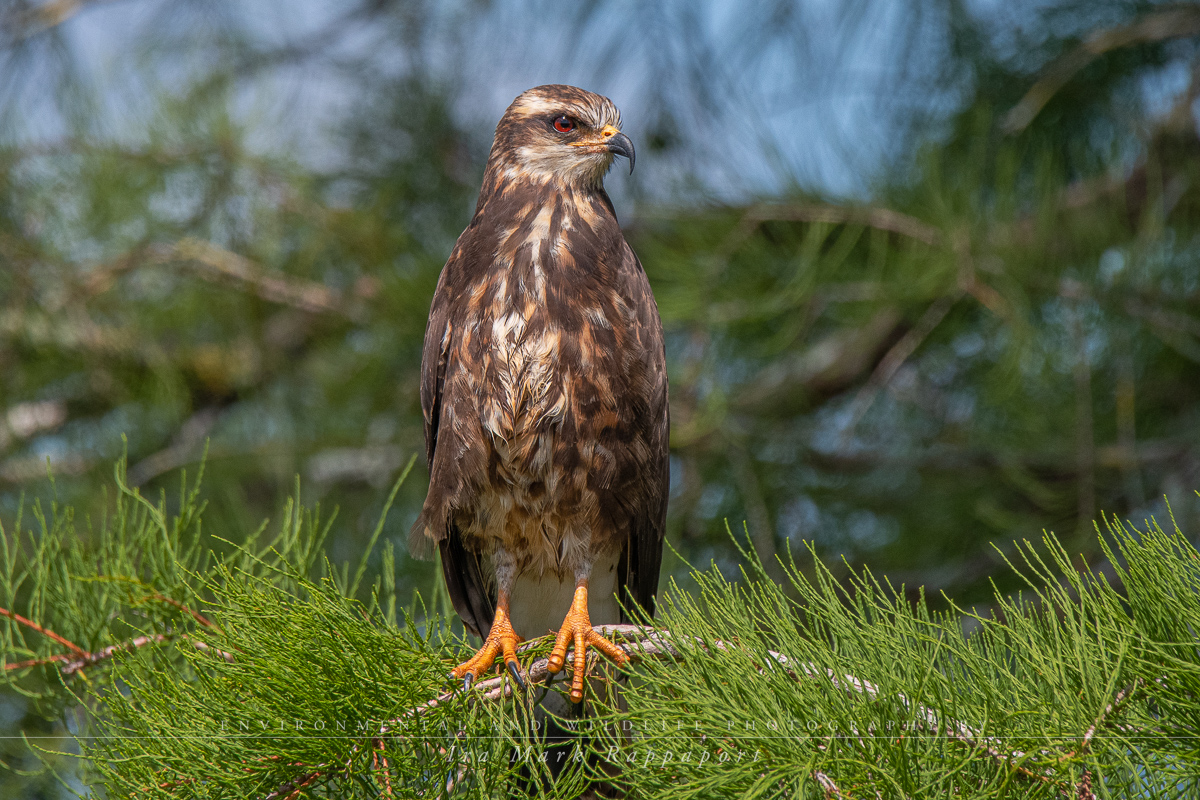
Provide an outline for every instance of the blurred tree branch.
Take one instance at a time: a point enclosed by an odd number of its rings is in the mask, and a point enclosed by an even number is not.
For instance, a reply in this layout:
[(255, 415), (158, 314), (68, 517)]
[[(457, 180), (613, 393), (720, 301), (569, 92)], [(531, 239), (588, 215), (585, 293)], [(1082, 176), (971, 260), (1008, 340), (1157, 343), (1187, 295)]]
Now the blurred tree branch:
[(1015, 134), (1024, 130), (1057, 92), (1097, 58), (1116, 49), (1200, 35), (1200, 10), (1192, 5), (1180, 5), (1146, 13), (1128, 24), (1089, 33), (1080, 45), (1053, 62), (1045, 69), (1042, 77), (1030, 88), (1022, 99), (1001, 119), (1001, 127), (1006, 133)]

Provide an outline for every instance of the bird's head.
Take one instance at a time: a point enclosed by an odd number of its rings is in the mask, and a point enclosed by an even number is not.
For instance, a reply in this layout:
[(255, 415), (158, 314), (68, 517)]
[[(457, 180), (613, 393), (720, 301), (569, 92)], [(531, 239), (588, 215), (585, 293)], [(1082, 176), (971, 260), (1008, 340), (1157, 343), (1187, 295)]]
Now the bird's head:
[(576, 186), (599, 186), (617, 154), (628, 157), (632, 173), (635, 157), (633, 143), (620, 129), (620, 112), (608, 98), (568, 85), (544, 85), (525, 91), (513, 101), (498, 124), (488, 167), (498, 170), (504, 177), (544, 182), (553, 180)]

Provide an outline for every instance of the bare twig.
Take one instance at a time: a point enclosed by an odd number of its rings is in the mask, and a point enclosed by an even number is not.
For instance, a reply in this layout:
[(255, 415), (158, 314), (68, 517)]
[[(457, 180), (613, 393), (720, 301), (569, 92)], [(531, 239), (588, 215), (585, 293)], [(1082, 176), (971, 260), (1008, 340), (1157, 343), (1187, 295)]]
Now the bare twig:
[[(106, 647), (94, 652), (82, 652), (74, 655), (68, 654), (59, 654), (18, 662), (6, 663), (6, 671), (11, 671), (65, 661), (59, 672), (66, 677), (106, 660), (118, 653), (132, 650), (150, 644), (155, 644), (174, 639), (176, 634), (156, 634), (140, 636), (128, 641)], [(203, 652), (210, 652), (231, 663), (236, 659), (233, 654), (212, 647), (204, 642), (185, 636), (192, 647)]]
[(832, 779), (828, 775), (818, 770), (813, 773), (816, 780), (825, 792), (826, 800), (848, 800), (848, 796), (843, 793)]
[(168, 258), (191, 262), (198, 267), (197, 273), (203, 277), (229, 279), (248, 285), (262, 299), (315, 313), (331, 313), (357, 320), (362, 316), (354, 312), (344, 303), (339, 293), (322, 284), (301, 279), (264, 268), (249, 259), (206, 241), (187, 237), (162, 254)]
[(137, 637), (129, 641), (106, 647), (92, 653), (87, 653), (76, 659), (67, 662), (59, 671), (65, 676), (70, 676), (81, 670), (108, 659), (118, 652), (130, 651), (149, 644), (158, 643), (169, 640), (172, 636), (165, 634), (156, 634)]
[(82, 657), (88, 655), (86, 650), (56, 633), (45, 628), (39, 624), (7, 609), (0, 608), (0, 614), (41, 633), (68, 648), (78, 656)]
[(814, 203), (792, 203), (788, 204), (767, 204), (754, 206), (745, 212), (737, 224), (715, 250), (715, 255), (722, 260), (727, 259), (752, 235), (764, 221), (789, 221), (836, 224), (858, 224), (902, 235), (932, 246), (941, 242), (941, 230), (914, 217), (885, 208), (865, 207), (858, 208)]
[(141, 486), (153, 478), (185, 465), (195, 458), (206, 438), (218, 421), (220, 409), (214, 406), (202, 409), (191, 416), (183, 423), (173, 440), (167, 447), (144, 458), (129, 468), (127, 474), (128, 483), (133, 486)]
[(274, 800), (282, 795), (286, 792), (285, 800), (296, 800), (303, 790), (325, 774), (323, 771), (312, 771), (287, 782), (265, 796), (264, 800)]
[(210, 652), (222, 658), (228, 663), (233, 663), (235, 660), (235, 654), (215, 648), (200, 640), (191, 639), (191, 644), (194, 648), (203, 652)]
[[(374, 751), (372, 755), (372, 770), (377, 773), (382, 773), (383, 779), (383, 796), (390, 798), (393, 797), (389, 766), (385, 754), (385, 744), (382, 738), (378, 737), (373, 740), (374, 747)], [(382, 769), (380, 769), (380, 763), (382, 763)]]
[(18, 662), (10, 662), (5, 665), (6, 671), (15, 671), (20, 669), (52, 663), (59, 661), (63, 661), (71, 658), (71, 656), (66, 654), (59, 654), (51, 656), (27, 660)]
[(189, 237), (172, 244), (152, 244), (140, 246), (112, 261), (93, 269), (82, 287), (87, 294), (97, 294), (110, 288), (117, 277), (145, 265), (178, 263), (189, 267), (198, 277), (211, 282), (230, 282), (241, 284), (266, 301), (295, 308), (312, 313), (332, 314), (362, 322), (362, 312), (350, 305), (341, 293), (322, 284), (266, 268), (246, 257), (204, 240)]
[(199, 623), (205, 627), (213, 627), (213, 623), (205, 616), (182, 603), (171, 598), (156, 593), (151, 596), (151, 599), (166, 603), (191, 616)]

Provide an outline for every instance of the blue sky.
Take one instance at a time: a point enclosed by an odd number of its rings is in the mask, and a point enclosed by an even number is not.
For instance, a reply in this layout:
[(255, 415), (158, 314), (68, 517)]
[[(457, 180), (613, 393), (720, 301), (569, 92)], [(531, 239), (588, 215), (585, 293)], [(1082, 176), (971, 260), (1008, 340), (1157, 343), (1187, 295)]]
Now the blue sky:
[[(486, 143), (493, 125), (513, 97), (530, 86), (552, 82), (573, 83), (609, 95), (622, 107), (627, 130), (641, 148), (638, 180), (666, 189), (653, 199), (665, 201), (696, 188), (692, 180), (701, 175), (701, 192), (720, 201), (779, 195), (799, 188), (844, 197), (863, 197), (895, 146), (897, 113), (933, 100), (919, 91), (907, 98), (898, 89), (926, 85), (942, 48), (940, 20), (930, 4), (883, 0), (820, 0), (783, 8), (783, 16), (731, 0), (604, 3), (594, 15), (581, 18), (570, 8), (533, 0), (484, 7), (472, 2), (442, 4), (425, 27), (349, 24), (332, 40), (325, 59), (266, 70), (240, 87), (234, 102), (237, 118), (254, 133), (251, 141), (265, 152), (289, 152), (318, 167), (338, 163), (339, 145), (328, 134), (359, 96), (359, 86), (343, 63), (367, 64), (381, 73), (401, 73), (416, 63), (456, 87), (456, 115)], [(86, 7), (60, 27), (80, 75), (100, 100), (93, 116), (102, 135), (129, 136), (143, 130), (159, 96), (168, 96), (207, 69), (212, 50), (198, 45), (236, 34), (279, 45), (307, 42), (345, 14), (348, 5), (324, 0), (259, 0), (253, 3), (202, 4), (156, 0), (123, 0)], [(56, 90), (45, 74), (18, 99), (24, 136), (51, 141), (64, 132), (52, 107)], [(671, 158), (652, 156), (645, 147), (651, 127), (682, 142)], [(151, 55), (143, 46), (166, 33), (176, 45)], [(619, 205), (626, 202), (623, 181), (609, 181)]]

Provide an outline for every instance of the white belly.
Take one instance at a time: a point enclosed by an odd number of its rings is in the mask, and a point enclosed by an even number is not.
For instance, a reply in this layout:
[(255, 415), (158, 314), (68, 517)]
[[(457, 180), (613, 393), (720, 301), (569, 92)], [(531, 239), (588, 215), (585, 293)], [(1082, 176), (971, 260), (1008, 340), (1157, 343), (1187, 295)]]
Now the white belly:
[[(510, 617), (515, 631), (526, 640), (558, 631), (572, 603), (575, 587), (574, 577), (569, 575), (562, 580), (553, 572), (548, 571), (539, 575), (529, 572), (517, 576), (511, 592)], [(617, 587), (617, 567), (620, 553), (615, 553), (610, 557), (602, 557), (593, 564), (588, 592), (589, 615), (593, 625), (616, 624), (620, 619), (620, 611), (615, 595)]]

